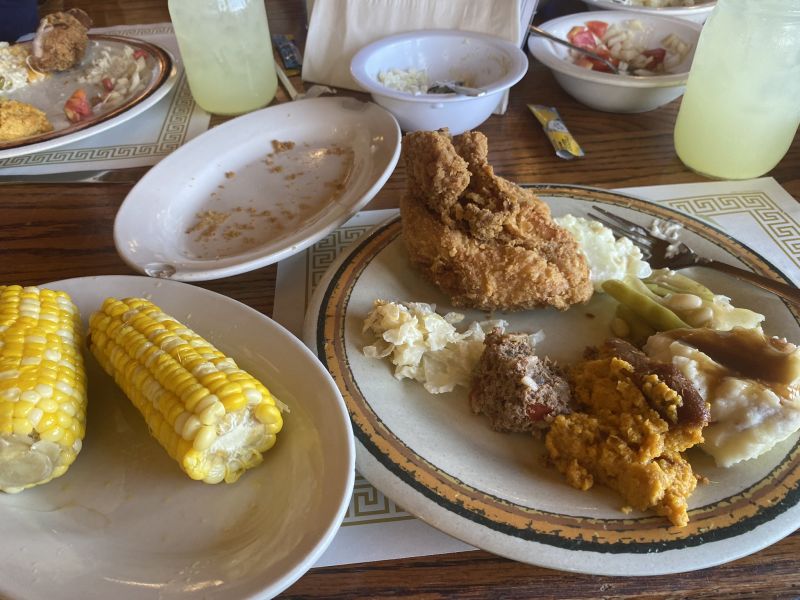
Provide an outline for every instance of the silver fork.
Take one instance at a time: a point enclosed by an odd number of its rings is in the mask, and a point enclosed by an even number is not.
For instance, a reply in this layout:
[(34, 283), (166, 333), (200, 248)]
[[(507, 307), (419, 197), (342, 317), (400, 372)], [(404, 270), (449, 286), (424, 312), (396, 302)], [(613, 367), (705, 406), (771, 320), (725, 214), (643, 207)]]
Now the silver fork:
[(593, 205), (594, 214), (590, 213), (590, 217), (609, 227), (617, 235), (627, 237), (642, 250), (643, 257), (654, 269), (665, 268), (677, 270), (692, 266), (699, 266), (713, 269), (725, 273), (769, 291), (795, 305), (800, 307), (800, 289), (794, 286), (779, 282), (764, 276), (715, 260), (699, 256), (683, 242), (674, 243), (654, 236), (645, 228), (606, 210)]

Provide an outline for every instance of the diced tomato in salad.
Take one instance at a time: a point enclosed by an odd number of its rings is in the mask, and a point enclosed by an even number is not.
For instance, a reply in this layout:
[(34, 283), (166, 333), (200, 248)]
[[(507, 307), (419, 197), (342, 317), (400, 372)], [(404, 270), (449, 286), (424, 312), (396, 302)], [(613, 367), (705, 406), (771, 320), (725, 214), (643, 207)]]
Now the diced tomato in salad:
[(601, 21), (589, 21), (584, 25), (598, 38), (602, 40), (608, 30), (609, 24), (605, 22)]
[[(620, 58), (613, 56), (610, 49), (606, 44), (605, 38), (609, 29), (609, 23), (597, 20), (588, 21), (583, 25), (572, 26), (567, 35), (567, 39), (576, 46), (590, 51), (607, 60), (615, 66), (620, 66), (621, 62)], [(650, 59), (646, 64), (637, 67), (652, 71), (662, 70), (667, 54), (667, 50), (661, 46), (653, 49), (640, 50), (639, 57), (646, 57)], [(605, 63), (589, 56), (579, 55), (576, 51), (572, 51), (573, 63), (577, 66), (603, 72), (609, 72), (612, 70)]]
[(642, 55), (653, 58), (653, 60), (649, 62), (647, 68), (652, 69), (663, 63), (666, 56), (666, 50), (663, 48), (655, 48), (642, 51)]
[(77, 89), (65, 103), (64, 108), (65, 115), (70, 122), (75, 123), (79, 122), (88, 118), (93, 115), (92, 107), (83, 89)]
[(567, 39), (573, 44), (579, 47), (591, 50), (595, 49), (597, 45), (597, 42), (593, 33), (587, 27), (579, 26), (574, 26), (567, 35)]

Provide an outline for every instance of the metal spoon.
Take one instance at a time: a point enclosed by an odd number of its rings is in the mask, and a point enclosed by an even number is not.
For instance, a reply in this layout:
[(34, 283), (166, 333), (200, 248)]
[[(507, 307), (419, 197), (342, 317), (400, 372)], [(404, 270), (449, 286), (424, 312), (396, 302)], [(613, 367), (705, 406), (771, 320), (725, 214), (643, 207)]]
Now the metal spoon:
[(561, 39), (538, 27), (531, 25), (529, 28), (532, 33), (548, 39), (554, 42), (561, 44), (601, 62), (607, 66), (613, 74), (619, 74), (619, 69), (608, 60), (593, 52), (584, 48), (577, 46), (566, 40)]
[(435, 94), (454, 93), (462, 95), (478, 97), (487, 94), (485, 89), (471, 87), (463, 85), (463, 82), (455, 81), (437, 81), (427, 89), (427, 93)]

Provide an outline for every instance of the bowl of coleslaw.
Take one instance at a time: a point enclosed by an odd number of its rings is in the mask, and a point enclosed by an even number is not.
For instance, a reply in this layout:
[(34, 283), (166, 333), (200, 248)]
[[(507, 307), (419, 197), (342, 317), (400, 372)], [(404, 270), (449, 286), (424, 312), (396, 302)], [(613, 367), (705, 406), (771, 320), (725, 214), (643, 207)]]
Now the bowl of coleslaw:
[[(374, 101), (391, 112), (397, 119), (403, 131), (434, 130), (446, 127), (453, 134), (461, 133), (482, 124), (502, 102), (504, 93), (524, 76), (528, 67), (527, 55), (516, 45), (498, 37), (475, 32), (456, 30), (422, 30), (388, 36), (367, 45), (355, 54), (351, 62), (351, 73), (361, 88), (370, 93)], [(435, 89), (436, 82), (449, 81), (481, 90), (481, 96), (472, 96)]]
[(598, 110), (619, 113), (634, 113), (654, 110), (680, 97), (683, 93), (702, 26), (691, 21), (645, 14), (637, 14), (620, 11), (596, 11), (572, 14), (549, 21), (539, 26), (546, 31), (605, 58), (620, 71), (616, 74), (599, 61), (539, 36), (531, 35), (528, 39), (528, 48), (533, 57), (549, 68), (562, 88), (579, 102)]
[(650, 14), (684, 19), (700, 24), (704, 23), (716, 5), (716, 0), (582, 0), (590, 9), (611, 10), (622, 10), (634, 12), (641, 14)]

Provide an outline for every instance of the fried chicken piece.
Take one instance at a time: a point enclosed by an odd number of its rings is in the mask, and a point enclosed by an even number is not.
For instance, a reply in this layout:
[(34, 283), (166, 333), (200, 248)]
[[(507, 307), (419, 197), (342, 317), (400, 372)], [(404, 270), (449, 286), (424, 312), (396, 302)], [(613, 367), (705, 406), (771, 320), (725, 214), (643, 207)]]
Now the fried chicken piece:
[(408, 176), (408, 189), (401, 202), (403, 237), (412, 262), (451, 298), (453, 305), (489, 310), (496, 309), (515, 310), (546, 306), (562, 309), (591, 298), (592, 290), (587, 263), (570, 233), (553, 223), (548, 206), (532, 192), (496, 175), (487, 161), (488, 139), (480, 132), (470, 132), (451, 138), (445, 129), (437, 132), (418, 132), (406, 134), (403, 141), (403, 156)]
[(30, 58), (30, 67), (42, 72), (50, 72), (65, 71), (79, 64), (84, 56), (88, 42), (88, 30), (91, 26), (91, 19), (85, 12), (79, 9), (70, 9), (69, 11), (52, 13), (42, 19), (35, 35), (32, 46), (34, 52)]
[(29, 104), (16, 101), (0, 99), (0, 143), (13, 141), (51, 131), (53, 127), (44, 112)]

